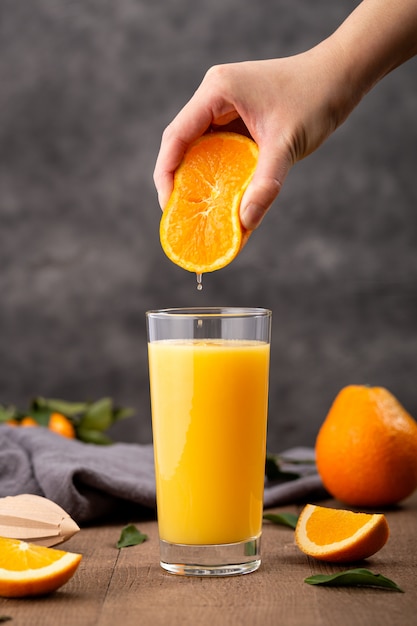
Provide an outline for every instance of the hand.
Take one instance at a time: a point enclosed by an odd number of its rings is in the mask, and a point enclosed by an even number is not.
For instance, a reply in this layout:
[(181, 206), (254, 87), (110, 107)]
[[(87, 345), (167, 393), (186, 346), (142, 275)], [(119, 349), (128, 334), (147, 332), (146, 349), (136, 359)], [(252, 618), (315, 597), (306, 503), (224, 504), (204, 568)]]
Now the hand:
[[(215, 66), (208, 71), (197, 91), (164, 132), (154, 174), (160, 205), (164, 207), (172, 190), (174, 173), (190, 143), (209, 130), (236, 130), (252, 137), (259, 146), (259, 161), (253, 178), (242, 200), (240, 213), (243, 226), (249, 230), (256, 228), (277, 196), (292, 165), (316, 149), (346, 116), (341, 114), (346, 100), (346, 91), (336, 70), (337, 63), (333, 60), (330, 68), (324, 57), (330, 52), (317, 47), (305, 53), (292, 57), (263, 61), (257, 61)], [(336, 87), (336, 78), (341, 87)]]
[(367, 92), (384, 76), (417, 53), (417, 0), (363, 0), (334, 34), (307, 52), (287, 58), (215, 66), (208, 71), (197, 91), (164, 132), (154, 174), (154, 179), (161, 207), (165, 206), (173, 187), (173, 175), (190, 143), (206, 132), (221, 128), (225, 130), (233, 129), (251, 135), (259, 147), (259, 160), (254, 176), (242, 199), (240, 213), (243, 226), (249, 230), (256, 228), (277, 196), (292, 165), (315, 150), (344, 120)]

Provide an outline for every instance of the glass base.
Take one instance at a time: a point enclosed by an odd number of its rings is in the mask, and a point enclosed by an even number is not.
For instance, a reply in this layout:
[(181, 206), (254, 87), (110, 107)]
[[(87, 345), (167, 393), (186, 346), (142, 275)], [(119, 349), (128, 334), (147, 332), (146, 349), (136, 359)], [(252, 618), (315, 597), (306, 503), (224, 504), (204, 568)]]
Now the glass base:
[(188, 576), (228, 576), (239, 575), (253, 572), (257, 570), (261, 564), (260, 551), (261, 536), (242, 542), (226, 544), (202, 545), (173, 544), (160, 539), (160, 564), (162, 568), (173, 574)]

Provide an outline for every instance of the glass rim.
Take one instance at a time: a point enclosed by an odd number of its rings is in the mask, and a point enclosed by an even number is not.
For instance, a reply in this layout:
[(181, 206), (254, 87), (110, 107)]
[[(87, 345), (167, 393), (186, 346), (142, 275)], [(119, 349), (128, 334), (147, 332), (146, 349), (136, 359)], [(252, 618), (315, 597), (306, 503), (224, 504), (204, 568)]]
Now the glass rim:
[(235, 318), (258, 317), (271, 317), (273, 312), (269, 309), (260, 307), (221, 307), (187, 307), (156, 309), (146, 311), (146, 317), (163, 318), (182, 318), (186, 319), (200, 317)]

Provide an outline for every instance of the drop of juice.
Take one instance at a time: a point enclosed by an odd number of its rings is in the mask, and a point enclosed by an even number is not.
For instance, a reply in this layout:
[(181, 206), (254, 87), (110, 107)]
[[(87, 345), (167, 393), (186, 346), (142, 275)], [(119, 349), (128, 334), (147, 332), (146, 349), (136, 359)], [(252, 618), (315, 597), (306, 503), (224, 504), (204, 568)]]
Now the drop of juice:
[(197, 284), (197, 290), (200, 291), (203, 289), (202, 280), (202, 274), (196, 274)]

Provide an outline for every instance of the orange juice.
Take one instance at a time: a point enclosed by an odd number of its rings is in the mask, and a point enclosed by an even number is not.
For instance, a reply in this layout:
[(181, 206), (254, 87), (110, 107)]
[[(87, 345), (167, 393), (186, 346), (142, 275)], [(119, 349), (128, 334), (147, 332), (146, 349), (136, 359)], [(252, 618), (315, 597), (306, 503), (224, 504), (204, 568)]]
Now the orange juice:
[(196, 545), (234, 543), (260, 536), (262, 523), (268, 393), (269, 344), (261, 341), (196, 339), (190, 340), (162, 340), (149, 343), (149, 361), (159, 529), (160, 539), (173, 543)]

